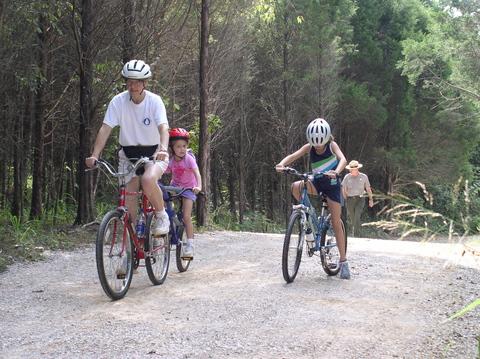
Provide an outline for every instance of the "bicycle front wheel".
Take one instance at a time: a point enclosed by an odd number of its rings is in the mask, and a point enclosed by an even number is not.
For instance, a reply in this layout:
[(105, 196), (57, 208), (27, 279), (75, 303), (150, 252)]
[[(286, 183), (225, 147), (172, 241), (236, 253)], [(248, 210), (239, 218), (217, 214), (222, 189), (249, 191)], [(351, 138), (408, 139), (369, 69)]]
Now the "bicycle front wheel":
[(153, 213), (150, 213), (147, 218), (144, 247), (145, 253), (145, 264), (148, 275), (151, 281), (155, 285), (160, 285), (165, 281), (168, 271), (170, 259), (170, 233), (162, 236), (153, 236), (152, 229), (155, 223), (155, 217)]
[(96, 244), (96, 261), (98, 274), (101, 285), (105, 293), (113, 300), (117, 300), (123, 298), (128, 290), (132, 279), (133, 269), (132, 241), (127, 228), (122, 219), (122, 213), (116, 210), (112, 210), (106, 214), (103, 218), (97, 233)]
[[(322, 230), (320, 244), (320, 255), (322, 267), (326, 273), (330, 276), (337, 275), (340, 269), (340, 255), (335, 236), (330, 223), (329, 228), (325, 228)], [(345, 240), (345, 251), (347, 247), (347, 236), (343, 220), (341, 220), (342, 228)]]
[(290, 218), (284, 241), (282, 259), (282, 268), (283, 276), (286, 282), (289, 283), (293, 282), (298, 272), (301, 260), (305, 235), (305, 231), (302, 224), (302, 213), (298, 211), (294, 211)]
[(181, 225), (178, 229), (178, 242), (176, 246), (176, 262), (177, 268), (179, 272), (184, 272), (188, 269), (191, 262), (191, 260), (189, 259), (183, 259), (182, 256), (182, 247), (186, 240), (185, 229), (183, 225)]

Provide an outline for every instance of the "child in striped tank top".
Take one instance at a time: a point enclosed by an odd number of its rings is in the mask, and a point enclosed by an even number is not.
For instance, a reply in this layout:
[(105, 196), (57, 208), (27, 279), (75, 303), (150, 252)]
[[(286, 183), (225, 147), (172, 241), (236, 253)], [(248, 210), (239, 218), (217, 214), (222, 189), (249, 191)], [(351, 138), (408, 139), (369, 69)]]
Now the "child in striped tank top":
[[(341, 185), (338, 177), (345, 167), (347, 162), (345, 157), (337, 143), (333, 141), (329, 124), (324, 119), (318, 118), (309, 123), (306, 131), (306, 135), (308, 142), (295, 152), (286, 156), (276, 166), (276, 172), (282, 172), (286, 166), (309, 153), (309, 160), (313, 174), (323, 174), (323, 176), (315, 176), (313, 182), (309, 181), (308, 185), (308, 194), (317, 195), (321, 192), (325, 194), (327, 198), (328, 207), (331, 214), (331, 219), (340, 255), (340, 277), (343, 279), (350, 279), (350, 272), (346, 256), (345, 243), (345, 238), (341, 221)], [(303, 184), (303, 181), (297, 181), (292, 184), (292, 194), (298, 202), (299, 201)]]

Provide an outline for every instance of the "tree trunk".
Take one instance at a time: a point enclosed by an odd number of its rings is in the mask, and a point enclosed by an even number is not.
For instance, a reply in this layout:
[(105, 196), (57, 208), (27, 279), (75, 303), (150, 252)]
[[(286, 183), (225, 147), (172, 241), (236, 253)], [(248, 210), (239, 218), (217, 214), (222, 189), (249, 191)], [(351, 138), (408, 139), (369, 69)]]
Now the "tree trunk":
[[(247, 202), (249, 206), (249, 210), (254, 213), (257, 209), (257, 204), (256, 193), (257, 187), (256, 176), (251, 174), (251, 172), (250, 172), (247, 177), (247, 186), (246, 184), (247, 192), (246, 194), (247, 198)], [(257, 169), (253, 169), (254, 173), (258, 174), (258, 170)]]
[(24, 184), (22, 176), (25, 158), (25, 152), (24, 148), (28, 148), (24, 141), (24, 127), (25, 117), (28, 112), (29, 101), (28, 96), (25, 100), (25, 111), (21, 115), (17, 121), (15, 121), (15, 134), (13, 146), (13, 175), (14, 179), (13, 188), (13, 197), (11, 211), (12, 215), (16, 216), (17, 218), (22, 219), (24, 206), (23, 188)]
[(199, 226), (205, 226), (207, 223), (207, 208), (210, 186), (210, 165), (209, 161), (210, 149), (210, 143), (208, 127), (208, 49), (209, 27), (209, 0), (202, 0), (201, 23), (200, 46), (200, 77), (199, 81), (200, 95), (200, 126), (199, 141), (199, 167), (205, 196), (199, 196), (197, 202), (197, 222)]
[[(291, 148), (291, 142), (290, 129), (292, 128), (290, 118), (290, 97), (288, 84), (287, 80), (290, 69), (289, 64), (289, 53), (288, 51), (290, 38), (289, 23), (290, 12), (287, 9), (287, 3), (285, 3), (284, 16), (284, 25), (283, 48), (283, 73), (284, 77), (282, 89), (283, 91), (284, 124), (286, 132), (285, 147), (289, 152)], [(286, 207), (289, 208), (291, 203), (291, 197), (288, 191), (283, 191), (286, 195), (285, 201), (282, 201), (282, 203), (286, 203)], [(287, 209), (283, 206), (282, 207), (284, 210), (286, 223), (288, 223), (289, 214)], [(276, 179), (272, 183), (277, 184)], [(281, 182), (285, 184), (286, 179)], [(283, 186), (280, 187), (283, 189)]]
[(4, 4), (4, 0), (0, 0), (0, 30), (2, 29), (3, 25), (3, 16)]
[(123, 53), (122, 55), (123, 63), (125, 63), (134, 58), (135, 58), (135, 45), (136, 41), (135, 20), (135, 0), (123, 0), (123, 11), (124, 15), (123, 20)]
[(238, 180), (239, 184), (238, 188), (239, 212), (239, 223), (243, 224), (244, 215), (246, 206), (245, 203), (245, 189), (246, 161), (245, 150), (246, 146), (245, 139), (245, 129), (244, 122), (245, 118), (242, 107), (240, 111), (239, 132), (239, 150), (238, 173)]
[[(264, 202), (263, 206), (266, 208), (266, 215), (268, 219), (273, 220), (275, 217), (275, 208), (279, 208), (278, 204), (275, 203), (274, 188), (276, 182), (276, 178), (277, 174), (272, 171), (270, 174), (270, 172), (265, 176), (263, 176), (263, 180), (264, 186), (266, 193), (265, 198), (263, 198)], [(269, 163), (274, 163), (274, 157), (272, 154), (272, 145), (270, 142), (266, 144), (268, 158), (270, 159)], [(283, 214), (283, 211), (279, 212)]]
[(235, 221), (237, 217), (236, 208), (235, 186), (236, 178), (235, 167), (233, 163), (231, 163), (228, 167), (228, 191), (229, 197), (228, 195), (229, 205), (229, 210), (231, 214), (234, 217)]
[(31, 219), (41, 217), (43, 204), (44, 173), (44, 127), (45, 115), (44, 111), (45, 105), (45, 87), (47, 67), (47, 58), (48, 54), (47, 41), (47, 36), (48, 20), (45, 14), (39, 14), (38, 52), (38, 62), (39, 74), (37, 78), (37, 82), (35, 98), (34, 132), (33, 155), (33, 173), (32, 194), (30, 214)]
[(78, 201), (77, 216), (75, 222), (77, 224), (86, 223), (92, 221), (94, 217), (94, 206), (92, 200), (92, 192), (91, 177), (85, 173), (85, 159), (90, 153), (91, 142), (90, 125), (93, 105), (92, 101), (93, 69), (92, 46), (92, 36), (94, 16), (92, 0), (82, 0), (82, 11), (81, 20), (82, 22), (80, 44), (81, 55), (80, 62), (80, 115), (79, 138), (78, 168), (77, 179), (79, 185), (78, 194)]
[(218, 208), (219, 204), (219, 192), (220, 186), (218, 166), (217, 160), (218, 161), (217, 155), (215, 149), (212, 153), (211, 170), (212, 170), (211, 187), (211, 192), (210, 190), (212, 201), (212, 206), (214, 211)]

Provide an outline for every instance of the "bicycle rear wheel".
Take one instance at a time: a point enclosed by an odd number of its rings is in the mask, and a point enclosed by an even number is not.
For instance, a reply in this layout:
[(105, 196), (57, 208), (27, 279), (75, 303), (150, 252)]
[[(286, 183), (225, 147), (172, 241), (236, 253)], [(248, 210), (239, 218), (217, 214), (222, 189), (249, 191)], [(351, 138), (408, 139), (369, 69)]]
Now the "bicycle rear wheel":
[(283, 276), (286, 282), (289, 283), (293, 282), (298, 272), (301, 260), (305, 235), (305, 231), (302, 224), (302, 213), (298, 211), (295, 211), (291, 214), (284, 241), (282, 259), (282, 268)]
[[(329, 223), (329, 228), (325, 228), (322, 230), (320, 242), (320, 255), (322, 267), (326, 273), (330, 276), (337, 275), (340, 269), (339, 260), (340, 262), (340, 255), (335, 235), (334, 234), (331, 223)], [(341, 220), (342, 228), (345, 238), (345, 250), (347, 247), (347, 236), (343, 220)]]
[(168, 271), (170, 259), (170, 233), (157, 237), (152, 234), (152, 228), (155, 223), (155, 217), (153, 213), (150, 213), (147, 218), (144, 247), (145, 253), (145, 264), (148, 275), (151, 281), (155, 285), (160, 285), (165, 281)]
[(133, 258), (132, 251), (133, 245), (128, 230), (122, 220), (122, 213), (116, 210), (112, 210), (106, 214), (103, 218), (97, 233), (96, 244), (96, 261), (98, 274), (101, 285), (105, 293), (113, 300), (117, 300), (123, 298), (128, 290), (132, 279), (133, 271)]
[(178, 227), (178, 242), (176, 246), (176, 262), (177, 268), (179, 272), (184, 272), (188, 269), (191, 262), (191, 260), (189, 259), (182, 259), (182, 247), (185, 240), (186, 242), (185, 233), (185, 229), (183, 225), (182, 225)]

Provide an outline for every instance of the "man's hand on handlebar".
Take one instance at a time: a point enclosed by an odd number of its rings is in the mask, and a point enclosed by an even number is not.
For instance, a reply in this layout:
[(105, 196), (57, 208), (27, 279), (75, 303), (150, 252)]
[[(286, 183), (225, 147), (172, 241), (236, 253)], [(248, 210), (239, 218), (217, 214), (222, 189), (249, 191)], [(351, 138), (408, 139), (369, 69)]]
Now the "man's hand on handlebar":
[(168, 151), (159, 151), (154, 154), (153, 158), (158, 161), (163, 161), (168, 162), (169, 156)]
[(85, 163), (88, 168), (92, 168), (96, 166), (96, 162), (98, 161), (98, 158), (92, 156), (85, 159)]

